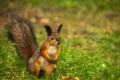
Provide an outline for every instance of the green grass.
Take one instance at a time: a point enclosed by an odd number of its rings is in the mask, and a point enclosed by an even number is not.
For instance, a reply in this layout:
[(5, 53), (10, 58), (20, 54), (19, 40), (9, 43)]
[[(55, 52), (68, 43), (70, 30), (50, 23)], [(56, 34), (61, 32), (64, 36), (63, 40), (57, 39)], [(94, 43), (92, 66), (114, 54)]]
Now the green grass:
[[(120, 45), (120, 38), (118, 38), (119, 34), (118, 32), (112, 33), (113, 34), (103, 33), (98, 36), (89, 36), (94, 40), (88, 43), (90, 45), (97, 43), (94, 48), (90, 48), (90, 46), (87, 47), (89, 48), (85, 48), (83, 47), (84, 45), (80, 39), (68, 39), (63, 37), (67, 35), (63, 32), (62, 34), (63, 36), (62, 42), (60, 48), (60, 56), (58, 64), (57, 62), (57, 67), (55, 72), (49, 80), (61, 80), (61, 76), (68, 76), (68, 75), (72, 76), (72, 79), (74, 80), (76, 76), (77, 77), (81, 80), (97, 80), (95, 79), (102, 80), (119, 80), (120, 78), (120, 65), (119, 61), (120, 57), (119, 58), (120, 49), (117, 48), (120, 48), (119, 43)], [(5, 79), (16, 80), (32, 80), (36, 78), (34, 76), (29, 74), (27, 69), (26, 67), (26, 63), (17, 56), (15, 48), (13, 46), (14, 44), (9, 41), (6, 34), (6, 30), (1, 28), (0, 31), (0, 38), (1, 36), (0, 43), (0, 79), (5, 80)], [(42, 79), (44, 80), (45, 76), (43, 76), (39, 79), (42, 80)], [(46, 33), (43, 30), (43, 34), (40, 35), (43, 35)], [(87, 41), (89, 38), (86, 37)]]
[[(120, 80), (120, 32), (119, 15), (115, 15), (117, 10), (119, 13), (119, 1), (117, 0), (113, 1), (105, 0), (99, 1), (101, 2), (94, 0), (87, 1), (81, 0), (54, 0), (49, 2), (46, 0), (40, 0), (41, 1), (39, 4), (39, 0), (29, 0), (31, 1), (27, 3), (24, 3), (27, 5), (25, 9), (26, 13), (30, 10), (38, 9), (37, 10), (38, 12), (41, 11), (44, 13), (44, 17), (48, 18), (50, 21), (49, 25), (50, 24), (54, 24), (54, 18), (57, 17), (59, 23), (63, 23), (63, 28), (61, 32), (62, 39), (60, 47), (60, 55), (58, 63), (56, 64), (57, 68), (56, 67), (55, 73), (47, 80), (61, 80), (62, 75), (63, 76), (71, 76), (73, 80), (77, 77), (81, 80)], [(27, 69), (27, 65), (24, 61), (19, 58), (13, 44), (8, 38), (7, 36), (7, 32), (6, 28), (1, 28), (1, 25), (0, 27), (0, 80), (34, 80), (35, 78), (33, 75), (29, 74), (28, 70)], [(41, 27), (35, 27), (35, 33), (37, 37), (39, 45), (43, 43), (45, 39), (46, 35), (45, 30)], [(18, 0), (15, 5), (10, 7), (17, 9), (16, 5), (22, 5), (24, 8), (22, 1), (20, 4)], [(32, 24), (34, 25), (41, 26), (41, 22), (40, 24), (38, 20), (38, 22)], [(42, 75), (39, 79), (40, 80), (44, 80), (46, 76)], [(10, 21), (12, 20), (8, 18), (7, 17), (5, 22)], [(33, 8), (29, 7), (28, 6), (27, 4), (31, 4)], [(107, 12), (107, 10), (113, 11), (111, 13)], [(35, 15), (37, 14), (33, 13), (31, 14)], [(11, 1), (11, 5), (13, 4)], [(34, 8), (35, 6), (38, 8)], [(25, 14), (23, 13), (21, 12), (21, 14)], [(28, 15), (30, 18), (32, 17)]]
[[(0, 7), (4, 12), (4, 8), (6, 11), (6, 5), (8, 9), (13, 9), (11, 10), (18, 9), (24, 9), (24, 6), (23, 5), (29, 6), (27, 5), (34, 7), (38, 7), (44, 10), (61, 10), (62, 8), (62, 10), (66, 9), (64, 10), (68, 9), (66, 10), (76, 9), (86, 11), (96, 10), (99, 11), (115, 11), (113, 12), (119, 15), (120, 11), (119, 10), (120, 4), (119, 6), (120, 0), (113, 0), (115, 1), (107, 0), (100, 0), (102, 1), (95, 0), (91, 0), (87, 1), (83, 0), (51, 0), (53, 1), (45, 0), (29, 0), (27, 1), (21, 0), (19, 1), (5, 1), (1, 3), (0, 2), (1, 6), (0, 4), (1, 7)], [(8, 5), (9, 4), (11, 5)]]
[(42, 1), (36, 0), (31, 0), (27, 2), (30, 2), (28, 3), (35, 7), (35, 6), (38, 7), (42, 7), (45, 11), (45, 9), (49, 10), (54, 9), (52, 10), (57, 9), (62, 9), (60, 8), (65, 9), (77, 9), (85, 11), (90, 11), (95, 9), (95, 6), (97, 11), (97, 8), (99, 12), (99, 10), (104, 11), (108, 11), (106, 10), (110, 11), (113, 10), (111, 11), (115, 11), (113, 12), (119, 14), (120, 11), (119, 10), (120, 4), (119, 6), (120, 1), (118, 0), (111, 1), (109, 0), (100, 0), (102, 1), (95, 0), (91, 0), (87, 1), (83, 0), (51, 0), (53, 1), (45, 0), (40, 0)]

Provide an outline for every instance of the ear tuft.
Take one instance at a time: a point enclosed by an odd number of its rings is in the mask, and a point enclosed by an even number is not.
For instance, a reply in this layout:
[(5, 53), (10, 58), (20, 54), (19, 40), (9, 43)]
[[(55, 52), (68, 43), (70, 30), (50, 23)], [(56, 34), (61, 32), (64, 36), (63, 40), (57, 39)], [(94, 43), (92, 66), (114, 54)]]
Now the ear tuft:
[(58, 28), (58, 32), (59, 34), (63, 25), (61, 23)]
[(45, 28), (48, 35), (49, 37), (52, 32), (52, 30), (50, 26), (49, 25), (45, 25), (44, 28)]

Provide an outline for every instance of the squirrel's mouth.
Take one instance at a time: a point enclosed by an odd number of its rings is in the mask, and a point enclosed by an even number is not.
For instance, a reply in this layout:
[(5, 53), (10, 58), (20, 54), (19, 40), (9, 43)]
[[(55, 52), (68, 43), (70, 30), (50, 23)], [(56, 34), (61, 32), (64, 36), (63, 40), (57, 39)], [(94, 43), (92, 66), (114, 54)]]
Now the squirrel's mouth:
[(58, 45), (56, 42), (55, 44), (51, 44), (51, 46), (53, 46), (57, 47)]

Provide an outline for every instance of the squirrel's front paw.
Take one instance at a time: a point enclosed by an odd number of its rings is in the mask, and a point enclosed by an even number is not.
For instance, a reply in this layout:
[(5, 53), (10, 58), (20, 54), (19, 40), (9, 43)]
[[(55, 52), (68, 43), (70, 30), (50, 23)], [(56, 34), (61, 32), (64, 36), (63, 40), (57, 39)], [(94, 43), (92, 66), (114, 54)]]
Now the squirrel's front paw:
[(51, 57), (51, 61), (49, 62), (54, 63), (58, 62), (56, 61), (58, 60), (54, 57)]

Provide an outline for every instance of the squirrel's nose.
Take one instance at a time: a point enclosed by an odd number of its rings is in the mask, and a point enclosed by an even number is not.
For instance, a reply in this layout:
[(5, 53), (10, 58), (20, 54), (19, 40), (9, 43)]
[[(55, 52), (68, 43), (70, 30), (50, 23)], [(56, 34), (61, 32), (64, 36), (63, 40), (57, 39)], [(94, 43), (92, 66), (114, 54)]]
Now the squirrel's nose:
[(61, 42), (57, 42), (57, 45), (61, 44), (59, 43)]

